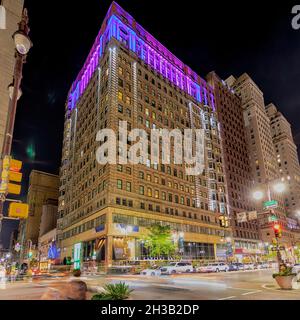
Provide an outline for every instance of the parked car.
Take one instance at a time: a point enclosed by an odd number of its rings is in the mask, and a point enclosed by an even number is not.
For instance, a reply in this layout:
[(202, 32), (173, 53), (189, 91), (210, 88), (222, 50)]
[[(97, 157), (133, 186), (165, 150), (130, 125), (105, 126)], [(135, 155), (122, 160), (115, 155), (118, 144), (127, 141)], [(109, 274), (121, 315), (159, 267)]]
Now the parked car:
[(234, 263), (232, 264), (236, 265), (239, 271), (242, 270), (246, 269), (245, 268), (243, 263), (237, 262), (238, 263)]
[(222, 262), (218, 262), (220, 263), (214, 263), (208, 264), (205, 268), (203, 272), (219, 272), (223, 271), (225, 272), (229, 271), (229, 266), (226, 264)]
[(238, 265), (236, 263), (232, 263), (228, 265), (229, 269), (228, 267), (228, 271), (238, 271), (239, 269)]
[(198, 272), (203, 273), (208, 272), (207, 267), (208, 269), (209, 264), (205, 264), (201, 265), (195, 268), (195, 271)]
[(140, 274), (144, 276), (160, 276), (161, 274), (161, 272), (160, 268), (155, 268), (156, 267), (152, 268), (148, 268), (141, 271)]
[(255, 270), (255, 264), (253, 263), (248, 263), (244, 264), (244, 270)]
[(292, 270), (293, 272), (294, 273), (298, 273), (296, 274), (300, 273), (300, 263), (298, 263), (294, 265)]
[(0, 282), (3, 281), (5, 281), (6, 277), (6, 269), (4, 267), (0, 266)]
[(193, 267), (191, 263), (187, 262), (173, 262), (169, 264), (160, 268), (161, 273), (164, 274), (173, 274), (185, 272), (193, 272)]
[(256, 268), (259, 269), (268, 269), (269, 268), (269, 264), (264, 262), (260, 262), (256, 264)]

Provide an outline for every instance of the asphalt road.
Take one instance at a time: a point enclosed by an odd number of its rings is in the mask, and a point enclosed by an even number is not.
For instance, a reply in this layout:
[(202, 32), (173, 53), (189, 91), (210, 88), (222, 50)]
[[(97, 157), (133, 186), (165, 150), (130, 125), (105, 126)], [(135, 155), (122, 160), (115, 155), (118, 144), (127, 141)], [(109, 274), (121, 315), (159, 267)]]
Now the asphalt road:
[[(125, 282), (134, 290), (130, 299), (149, 300), (300, 300), (300, 290), (284, 291), (280, 290), (272, 278), (273, 270), (257, 270), (253, 271), (211, 274), (187, 274), (167, 276), (155, 277), (131, 276), (127, 275), (117, 276), (90, 276), (81, 278), (91, 287), (101, 289), (105, 283), (110, 283)], [(49, 287), (57, 287), (71, 278), (49, 280), (38, 280), (30, 282), (19, 282), (11, 284), (0, 285), (0, 300), (38, 300)]]

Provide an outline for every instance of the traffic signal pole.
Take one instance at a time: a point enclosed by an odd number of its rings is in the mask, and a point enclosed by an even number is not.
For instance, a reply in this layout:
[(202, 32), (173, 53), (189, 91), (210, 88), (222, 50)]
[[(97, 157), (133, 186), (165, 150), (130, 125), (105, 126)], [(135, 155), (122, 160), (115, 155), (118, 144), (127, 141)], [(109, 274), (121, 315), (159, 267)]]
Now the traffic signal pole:
[(278, 268), (279, 272), (281, 271), (281, 267), (282, 261), (280, 250), (279, 244), (279, 240), (276, 236), (276, 249), (278, 264)]

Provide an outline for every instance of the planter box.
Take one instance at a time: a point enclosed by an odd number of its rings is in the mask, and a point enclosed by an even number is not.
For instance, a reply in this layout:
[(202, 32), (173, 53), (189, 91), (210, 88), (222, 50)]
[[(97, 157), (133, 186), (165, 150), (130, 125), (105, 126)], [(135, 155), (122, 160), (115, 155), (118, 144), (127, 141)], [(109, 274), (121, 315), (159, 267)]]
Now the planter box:
[(295, 276), (291, 275), (292, 276), (276, 276), (275, 279), (280, 288), (286, 290), (292, 290), (293, 288), (292, 283)]

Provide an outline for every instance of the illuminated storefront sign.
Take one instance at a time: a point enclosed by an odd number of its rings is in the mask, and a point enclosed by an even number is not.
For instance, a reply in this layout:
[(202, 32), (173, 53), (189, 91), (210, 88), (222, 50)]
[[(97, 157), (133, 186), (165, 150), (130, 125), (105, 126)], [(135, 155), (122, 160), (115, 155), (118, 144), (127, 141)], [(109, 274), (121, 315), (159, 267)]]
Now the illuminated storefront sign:
[(136, 232), (134, 233), (139, 232), (139, 226), (134, 226), (123, 224), (115, 224), (117, 230), (121, 232), (122, 234), (126, 234)]
[(74, 245), (74, 252), (73, 256), (74, 264), (74, 269), (77, 270), (75, 269), (80, 269), (81, 265), (81, 259), (82, 247), (82, 243), (78, 243)]
[(100, 232), (105, 230), (105, 224), (102, 224), (96, 227), (95, 228), (96, 233)]

